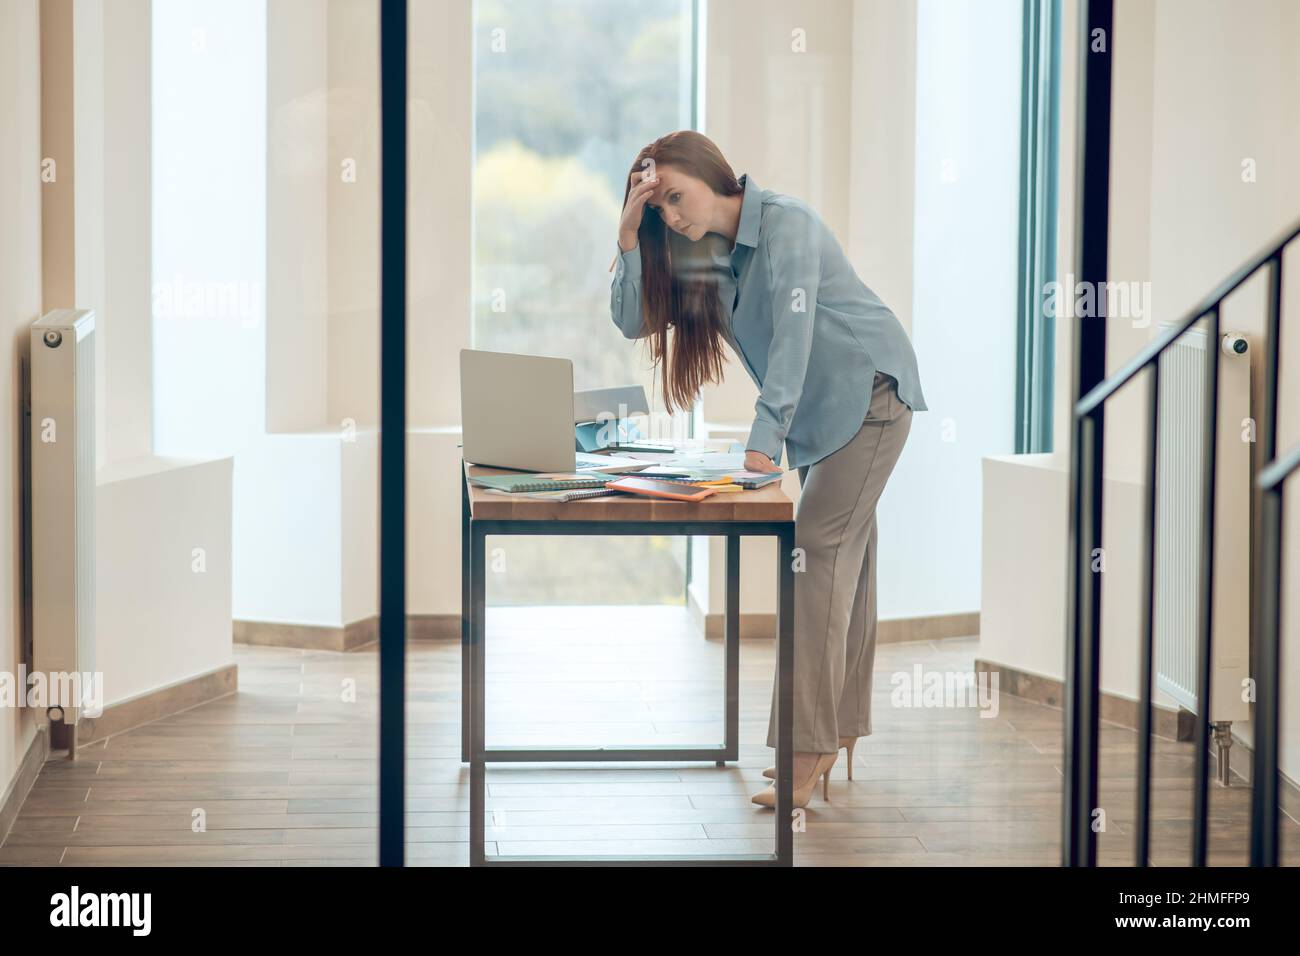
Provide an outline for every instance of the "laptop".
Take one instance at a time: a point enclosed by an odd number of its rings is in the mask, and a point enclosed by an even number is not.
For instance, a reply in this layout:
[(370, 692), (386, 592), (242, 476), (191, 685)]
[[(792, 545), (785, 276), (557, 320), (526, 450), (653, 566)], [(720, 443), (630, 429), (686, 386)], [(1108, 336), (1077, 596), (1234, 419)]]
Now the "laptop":
[(580, 453), (575, 450), (573, 368), (569, 359), (469, 349), (460, 350), (460, 374), (463, 456), (466, 461), (488, 466), (536, 472), (607, 472), (634, 471), (646, 467), (648, 462), (599, 454)]

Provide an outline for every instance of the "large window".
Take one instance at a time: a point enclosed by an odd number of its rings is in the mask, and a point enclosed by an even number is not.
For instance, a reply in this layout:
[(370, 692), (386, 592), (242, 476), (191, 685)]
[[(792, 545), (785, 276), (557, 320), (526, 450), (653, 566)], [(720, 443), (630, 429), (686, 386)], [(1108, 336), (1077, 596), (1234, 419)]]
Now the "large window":
[[(608, 0), (476, 0), (474, 11), (474, 279), (472, 344), (475, 348), (569, 358), (573, 361), (575, 389), (642, 384), (655, 410), (660, 409), (644, 344), (626, 340), (609, 319), (610, 266), (627, 175), (639, 149), (664, 133), (694, 126), (694, 17), (692, 0), (647, 0), (633, 4)], [(515, 538), (507, 540), (506, 573), (489, 575), (489, 604), (683, 603), (685, 593), (685, 540), (666, 538)]]
[(1020, 294), (1017, 332), (1016, 453), (1048, 452), (1052, 450), (1052, 410), (1055, 319), (1044, 312), (1045, 288), (1056, 275), (1057, 183), (1059, 108), (1059, 60), (1061, 0), (1024, 0), (1022, 57), (1019, 273)]

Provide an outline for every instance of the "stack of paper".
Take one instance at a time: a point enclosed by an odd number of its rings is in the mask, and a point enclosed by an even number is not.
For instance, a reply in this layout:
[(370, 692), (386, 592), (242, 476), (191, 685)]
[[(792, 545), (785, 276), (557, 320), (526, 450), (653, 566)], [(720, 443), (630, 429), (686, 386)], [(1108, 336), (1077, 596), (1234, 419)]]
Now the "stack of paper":
[(742, 468), (728, 469), (718, 469), (661, 465), (652, 467), (638, 473), (638, 477), (677, 480), (697, 484), (704, 483), (731, 484), (745, 490), (757, 488), (781, 480), (785, 472), (759, 472), (746, 470)]
[(633, 473), (646, 466), (646, 461), (623, 455), (612, 455), (583, 453), (579, 452), (576, 456), (576, 465), (584, 472), (615, 473)]

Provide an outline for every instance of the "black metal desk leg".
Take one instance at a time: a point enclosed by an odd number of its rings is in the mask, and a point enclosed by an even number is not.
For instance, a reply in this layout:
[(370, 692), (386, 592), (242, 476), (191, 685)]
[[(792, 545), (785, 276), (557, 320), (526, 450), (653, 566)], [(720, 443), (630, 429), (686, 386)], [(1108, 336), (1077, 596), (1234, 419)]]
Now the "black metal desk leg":
[(791, 521), (779, 532), (777, 549), (778, 571), (777, 638), (777, 665), (776, 670), (778, 709), (776, 768), (777, 780), (775, 837), (777, 866), (793, 866), (793, 697), (794, 655), (794, 586), (793, 553), (795, 545), (794, 525)]
[(739, 759), (739, 660), (740, 536), (729, 534), (726, 538), (726, 602), (724, 622), (725, 639), (725, 664), (724, 717), (725, 721), (724, 758), (715, 762), (718, 767), (724, 767), (727, 760), (735, 761)]
[(461, 634), (462, 638), (461, 659), (462, 666), (461, 699), (462, 704), (461, 725), (461, 762), (468, 762), (470, 746), (471, 671), (470, 660), (470, 566), (472, 558), (470, 543), (470, 510), (468, 486), (463, 460), (459, 463), (462, 494), (461, 538), (462, 548), (461, 579), (462, 586), (461, 603)]
[(470, 604), (471, 612), (469, 634), (471, 668), (470, 683), (472, 703), (470, 710), (470, 832), (469, 849), (471, 866), (483, 865), (485, 861), (485, 809), (486, 799), (485, 776), (486, 759), (485, 744), (485, 536), (471, 520)]

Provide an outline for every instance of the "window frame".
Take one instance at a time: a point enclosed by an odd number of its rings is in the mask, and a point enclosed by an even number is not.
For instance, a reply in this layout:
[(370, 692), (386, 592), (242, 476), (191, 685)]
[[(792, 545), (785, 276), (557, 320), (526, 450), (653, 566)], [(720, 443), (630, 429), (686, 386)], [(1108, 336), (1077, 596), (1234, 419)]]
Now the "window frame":
[(1056, 272), (1060, 102), (1060, 60), (1061, 0), (1023, 0), (1021, 121), (1016, 392), (1014, 429), (1016, 454), (1050, 452), (1053, 447), (1053, 416), (1055, 317), (1043, 315), (1044, 289)]

